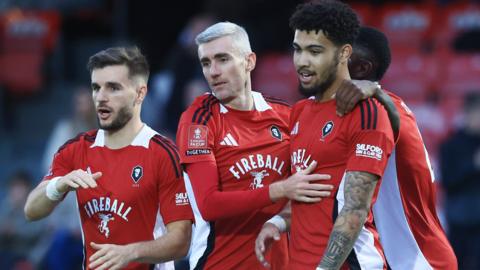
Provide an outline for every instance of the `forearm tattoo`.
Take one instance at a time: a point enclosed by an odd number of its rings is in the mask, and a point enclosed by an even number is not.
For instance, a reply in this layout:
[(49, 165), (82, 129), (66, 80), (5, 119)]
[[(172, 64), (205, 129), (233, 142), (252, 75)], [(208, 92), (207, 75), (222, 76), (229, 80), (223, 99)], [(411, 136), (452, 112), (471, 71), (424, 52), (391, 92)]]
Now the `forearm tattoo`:
[(343, 207), (335, 221), (333, 229), (330, 235), (329, 241), (321, 262), (319, 265), (322, 269), (339, 269), (350, 253), (357, 238), (367, 218), (369, 211), (372, 198), (378, 178), (377, 176), (369, 173), (355, 171), (346, 173), (344, 192), (345, 201)]

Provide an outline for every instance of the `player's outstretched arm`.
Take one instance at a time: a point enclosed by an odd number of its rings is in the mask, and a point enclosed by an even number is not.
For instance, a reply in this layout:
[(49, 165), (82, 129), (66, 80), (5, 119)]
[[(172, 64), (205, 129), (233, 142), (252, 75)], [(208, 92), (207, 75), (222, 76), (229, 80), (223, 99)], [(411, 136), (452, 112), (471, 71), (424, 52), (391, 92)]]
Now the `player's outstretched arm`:
[(394, 134), (398, 134), (400, 123), (400, 117), (395, 105), (395, 104), (388, 94), (383, 91), (378, 83), (367, 80), (344, 80), (335, 95), (337, 107), (337, 114), (342, 116), (350, 112), (359, 101), (372, 97), (373, 97), (379, 101), (386, 109)]
[(356, 171), (347, 172), (346, 177), (344, 191), (345, 202), (343, 207), (335, 221), (324, 255), (317, 269), (336, 270), (340, 268), (350, 252), (361, 230), (364, 225), (368, 215), (374, 191), (379, 177), (371, 173)]
[(64, 196), (66, 192), (80, 188), (95, 188), (97, 185), (96, 180), (101, 177), (102, 173), (98, 172), (91, 174), (79, 169), (73, 171), (62, 177), (57, 177), (47, 181), (43, 181), (33, 190), (29, 193), (24, 209), (26, 219), (32, 221), (43, 218), (49, 215)]
[(255, 253), (257, 258), (262, 265), (266, 268), (270, 268), (270, 264), (265, 258), (265, 253), (270, 247), (273, 241), (280, 241), (280, 234), (289, 231), (291, 219), (291, 202), (289, 201), (282, 210), (282, 211), (273, 217), (264, 224), (260, 232), (257, 236), (255, 243)]
[(137, 262), (154, 264), (182, 258), (187, 255), (190, 244), (192, 223), (188, 220), (182, 220), (169, 223), (166, 225), (167, 233), (155, 240), (150, 241), (138, 242), (124, 245), (89, 243), (97, 251), (89, 258), (89, 268), (98, 270), (111, 269), (109, 270), (122, 269), (131, 262)]

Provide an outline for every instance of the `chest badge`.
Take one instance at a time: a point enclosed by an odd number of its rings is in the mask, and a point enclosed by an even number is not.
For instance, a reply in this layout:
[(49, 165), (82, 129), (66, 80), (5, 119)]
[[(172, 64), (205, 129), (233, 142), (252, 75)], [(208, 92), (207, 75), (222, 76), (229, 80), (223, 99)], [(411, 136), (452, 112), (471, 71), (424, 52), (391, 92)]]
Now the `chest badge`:
[(143, 168), (141, 166), (137, 165), (132, 170), (132, 175), (131, 173), (132, 180), (136, 183), (138, 183), (141, 178), (142, 178), (143, 174)]
[(325, 123), (324, 127), (322, 129), (322, 138), (320, 139), (324, 140), (325, 137), (329, 135), (332, 131), (334, 127), (334, 125), (333, 121), (327, 121), (329, 122)]
[(271, 133), (272, 137), (273, 137), (281, 141), (282, 139), (282, 135), (280, 130), (277, 126), (273, 125), (270, 128)]

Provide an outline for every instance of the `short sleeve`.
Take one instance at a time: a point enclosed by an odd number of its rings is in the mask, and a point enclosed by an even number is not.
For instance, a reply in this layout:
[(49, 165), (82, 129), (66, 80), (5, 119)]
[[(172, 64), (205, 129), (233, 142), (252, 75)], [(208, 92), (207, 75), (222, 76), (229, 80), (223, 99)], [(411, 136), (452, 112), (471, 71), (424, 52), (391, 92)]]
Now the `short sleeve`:
[(158, 166), (158, 192), (160, 209), (160, 213), (165, 224), (175, 221), (182, 220), (193, 220), (193, 215), (185, 187), (183, 176), (183, 172), (180, 165), (178, 151), (174, 144), (169, 140), (163, 138), (160, 143), (162, 144), (163, 148), (158, 150), (159, 151)]
[(349, 141), (349, 145), (351, 150), (347, 164), (346, 171), (359, 171), (368, 172), (376, 175), (382, 177), (387, 164), (387, 161), (394, 147), (394, 141), (393, 134), (386, 110), (374, 99), (368, 99), (358, 104), (356, 109), (347, 117), (350, 117), (350, 123), (347, 137)]
[(50, 180), (56, 177), (61, 177), (69, 173), (75, 169), (74, 164), (74, 160), (76, 150), (75, 149), (80, 139), (82, 134), (81, 134), (76, 137), (68, 141), (58, 149), (58, 151), (54, 155), (52, 163), (49, 170), (42, 180), (43, 181)]
[[(177, 134), (177, 143), (179, 150), (180, 160), (181, 164), (205, 161), (215, 161), (215, 157), (213, 151), (214, 147), (215, 127), (214, 120), (212, 118), (211, 104), (208, 108), (202, 105), (203, 102), (194, 102), (182, 115), (179, 124)], [(202, 97), (205, 99), (209, 97)]]

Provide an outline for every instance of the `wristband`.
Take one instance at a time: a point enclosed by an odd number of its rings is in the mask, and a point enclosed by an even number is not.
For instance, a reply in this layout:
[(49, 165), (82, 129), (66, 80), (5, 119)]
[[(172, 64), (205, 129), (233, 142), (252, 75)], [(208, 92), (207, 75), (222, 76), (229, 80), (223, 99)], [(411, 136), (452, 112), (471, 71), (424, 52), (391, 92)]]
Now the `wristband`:
[(279, 215), (276, 215), (267, 221), (267, 223), (270, 223), (274, 225), (278, 228), (280, 232), (285, 232), (287, 228), (286, 229), (287, 225), (285, 219)]
[(53, 201), (57, 201), (61, 200), (65, 192), (59, 192), (56, 187), (56, 184), (60, 178), (61, 177), (56, 177), (52, 179), (51, 179), (47, 185), (46, 190), (46, 195), (49, 199)]

